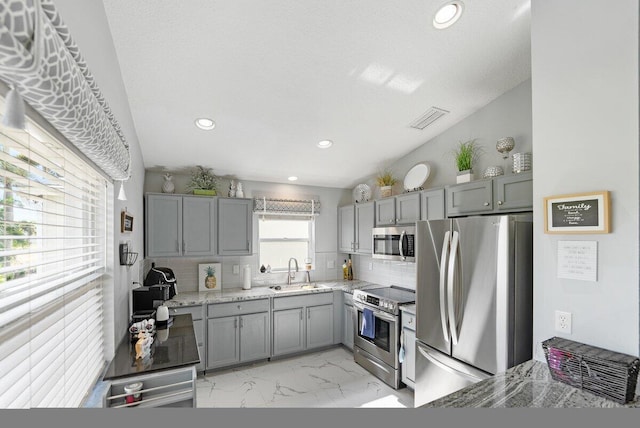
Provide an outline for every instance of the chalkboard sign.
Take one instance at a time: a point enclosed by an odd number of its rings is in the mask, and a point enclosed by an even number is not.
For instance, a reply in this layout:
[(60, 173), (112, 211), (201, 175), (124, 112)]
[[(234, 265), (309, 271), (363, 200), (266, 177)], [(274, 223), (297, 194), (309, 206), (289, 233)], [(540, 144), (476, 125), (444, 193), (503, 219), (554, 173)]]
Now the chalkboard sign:
[(545, 198), (545, 233), (609, 233), (609, 200), (607, 191), (580, 194), (564, 195), (549, 197)]

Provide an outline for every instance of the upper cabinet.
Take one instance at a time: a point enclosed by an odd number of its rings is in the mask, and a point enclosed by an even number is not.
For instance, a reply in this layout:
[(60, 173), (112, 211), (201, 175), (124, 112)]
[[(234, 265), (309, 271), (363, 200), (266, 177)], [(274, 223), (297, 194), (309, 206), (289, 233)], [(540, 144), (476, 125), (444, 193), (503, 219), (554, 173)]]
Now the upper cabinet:
[(374, 201), (344, 206), (338, 208), (338, 251), (346, 253), (371, 254), (372, 250), (372, 236), (371, 232), (374, 225)]
[(215, 255), (215, 212), (216, 202), (215, 198), (207, 197), (154, 194), (146, 194), (145, 199), (145, 239), (146, 249), (145, 253), (147, 257), (205, 256)]
[(532, 172), (496, 177), (492, 179), (484, 179), (458, 185), (446, 186), (446, 196), (447, 216), (451, 217), (475, 214), (527, 211), (532, 210), (533, 205), (532, 186)]
[(414, 223), (420, 219), (420, 192), (412, 192), (375, 201), (375, 227), (409, 224)]
[(420, 195), (420, 202), (421, 206), (420, 211), (420, 220), (437, 220), (445, 218), (445, 192), (444, 188), (437, 188), (428, 190), (422, 191)]
[(229, 198), (221, 198), (218, 198), (218, 255), (250, 255), (252, 252), (252, 203), (253, 199)]

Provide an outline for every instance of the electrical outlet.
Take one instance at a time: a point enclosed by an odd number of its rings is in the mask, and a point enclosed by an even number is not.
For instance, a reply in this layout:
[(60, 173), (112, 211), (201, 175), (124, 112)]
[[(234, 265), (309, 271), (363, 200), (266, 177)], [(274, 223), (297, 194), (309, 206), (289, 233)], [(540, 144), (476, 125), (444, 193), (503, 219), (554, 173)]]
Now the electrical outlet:
[(555, 311), (555, 330), (559, 332), (570, 334), (572, 329), (572, 314), (568, 312), (559, 311)]
[(368, 270), (372, 270), (373, 268), (373, 263), (371, 262), (369, 262), (368, 266)]

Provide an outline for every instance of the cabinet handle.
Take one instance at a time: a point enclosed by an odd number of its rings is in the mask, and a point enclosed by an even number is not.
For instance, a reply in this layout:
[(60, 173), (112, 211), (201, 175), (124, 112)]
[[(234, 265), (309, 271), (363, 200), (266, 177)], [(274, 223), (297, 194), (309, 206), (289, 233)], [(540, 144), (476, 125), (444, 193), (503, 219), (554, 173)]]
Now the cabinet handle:
[(244, 318), (240, 317), (240, 328), (243, 328), (243, 319)]
[(175, 243), (175, 247), (177, 252), (179, 253), (180, 251), (180, 244), (178, 240), (176, 240)]
[(310, 319), (310, 314), (311, 316), (310, 310), (311, 309), (307, 308), (307, 318)]
[(186, 254), (187, 252), (187, 245), (186, 241), (183, 241), (183, 253)]
[(489, 202), (486, 202), (482, 205), (486, 206), (489, 206)]
[(398, 217), (397, 219), (396, 217), (395, 222), (398, 223), (399, 221)]
[(301, 309), (299, 313), (300, 319), (301, 321), (303, 318), (302, 311)]
[(499, 205), (502, 205), (504, 203), (501, 201), (497, 201), (498, 206)]
[(241, 310), (241, 305), (237, 305), (238, 310)]
[(237, 329), (237, 320), (238, 322), (237, 318), (235, 319), (234, 320), (234, 329)]

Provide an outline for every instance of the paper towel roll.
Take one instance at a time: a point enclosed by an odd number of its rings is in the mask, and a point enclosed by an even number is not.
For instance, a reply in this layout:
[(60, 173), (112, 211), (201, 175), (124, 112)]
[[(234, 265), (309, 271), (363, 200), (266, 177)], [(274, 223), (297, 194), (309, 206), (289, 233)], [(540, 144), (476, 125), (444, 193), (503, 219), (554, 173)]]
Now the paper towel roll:
[(251, 287), (251, 269), (249, 265), (244, 266), (243, 277), (244, 282), (243, 285), (242, 289), (249, 290)]

